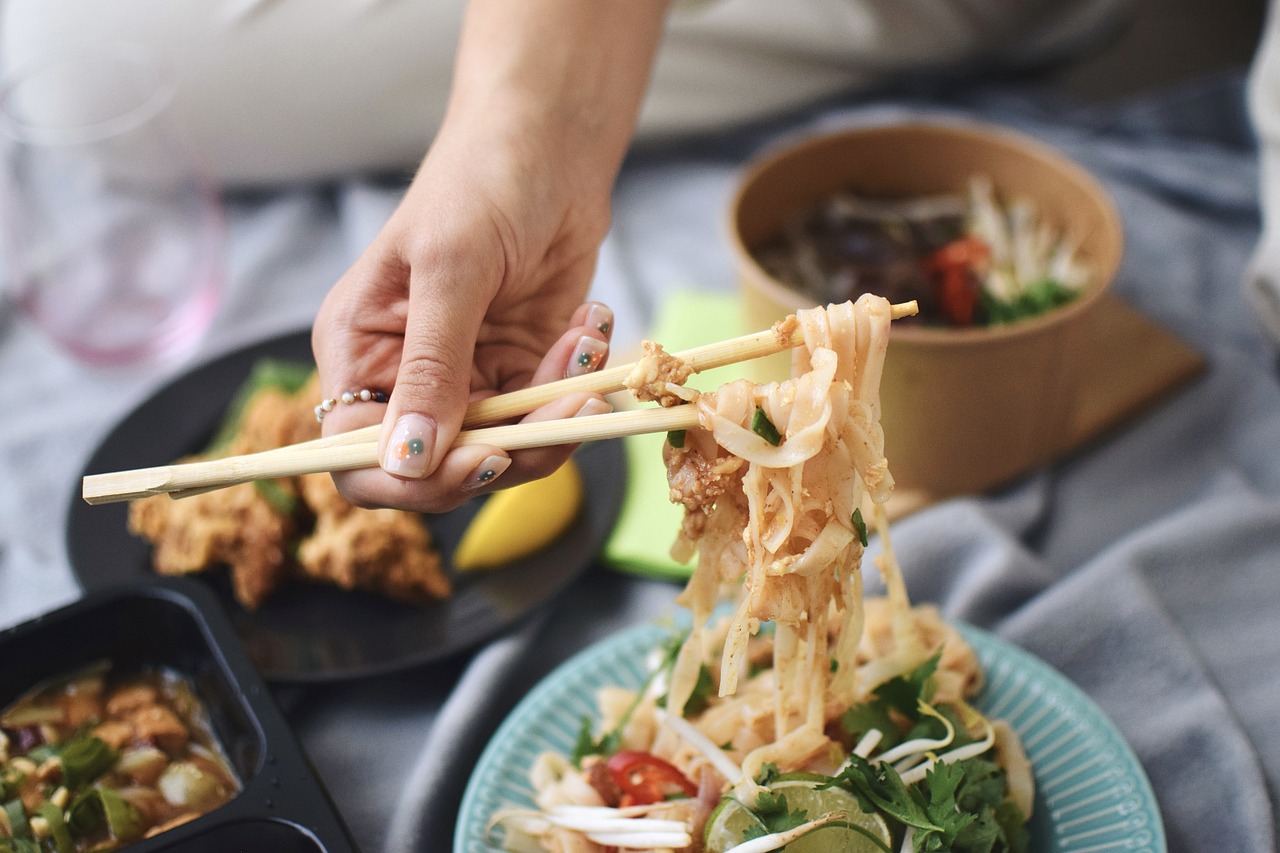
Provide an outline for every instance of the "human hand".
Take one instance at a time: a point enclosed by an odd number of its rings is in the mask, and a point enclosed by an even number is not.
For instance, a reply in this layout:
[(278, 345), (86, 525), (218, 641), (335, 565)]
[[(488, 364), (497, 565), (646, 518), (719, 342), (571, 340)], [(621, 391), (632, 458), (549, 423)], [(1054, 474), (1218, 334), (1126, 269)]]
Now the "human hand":
[[(487, 134), (479, 140), (462, 127), (439, 138), (393, 217), (324, 301), (313, 329), (313, 346), (326, 398), (365, 388), (391, 391), (387, 410), (373, 403), (337, 406), (323, 418), (326, 436), (381, 421), (380, 468), (335, 475), (340, 491), (354, 503), (436, 512), (449, 510), (491, 483), (508, 486), (549, 474), (572, 453), (572, 445), (507, 452), (488, 446), (453, 447), (468, 401), (597, 369), (606, 361), (613, 313), (600, 303), (582, 303), (608, 221), (608, 185), (524, 141), (496, 142)], [(602, 413), (610, 408), (599, 395), (576, 393), (541, 407), (523, 419), (533, 421)]]
[[(335, 475), (340, 490), (353, 503), (429, 511), (445, 511), (499, 478), (507, 486), (548, 474), (566, 459), (572, 447), (533, 449), (509, 454), (492, 447), (452, 448), (469, 400), (596, 369), (604, 363), (613, 317), (604, 306), (582, 304), (608, 224), (612, 183), (629, 142), (661, 31), (666, 2), (601, 4), (596, 0), (469, 0), (449, 108), (427, 157), (395, 214), (323, 303), (312, 334), (323, 393), (332, 398), (364, 388), (391, 391), (386, 413), (367, 403), (338, 406), (323, 419), (326, 435), (382, 420), (381, 468)], [(607, 412), (608, 404), (598, 396), (578, 392), (526, 415), (526, 422)]]

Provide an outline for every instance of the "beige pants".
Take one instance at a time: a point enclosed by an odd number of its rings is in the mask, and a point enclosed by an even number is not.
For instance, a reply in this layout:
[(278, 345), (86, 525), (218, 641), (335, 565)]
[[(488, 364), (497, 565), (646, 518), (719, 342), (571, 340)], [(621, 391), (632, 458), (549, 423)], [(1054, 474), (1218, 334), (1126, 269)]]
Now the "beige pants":
[[(269, 183), (338, 175), (360, 170), (413, 168), (423, 155), (445, 106), (463, 0), (8, 0), (0, 6), (0, 57), (7, 68), (18, 69), (51, 51), (99, 40), (136, 42), (166, 53), (178, 81), (175, 111), (216, 175), (228, 184)], [(1014, 65), (1056, 60), (1114, 29), (1125, 16), (1130, 0), (704, 0), (674, 6), (639, 126), (645, 139), (720, 128), (798, 106), (905, 71), (998, 63)]]

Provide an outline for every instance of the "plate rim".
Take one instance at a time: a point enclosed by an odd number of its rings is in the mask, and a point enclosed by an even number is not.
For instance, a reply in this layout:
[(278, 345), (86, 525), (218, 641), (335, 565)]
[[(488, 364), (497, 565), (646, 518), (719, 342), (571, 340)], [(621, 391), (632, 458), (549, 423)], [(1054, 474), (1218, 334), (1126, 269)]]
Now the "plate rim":
[[(576, 652), (549, 672), (512, 708), (487, 742), (470, 775), (461, 800), (452, 841), (452, 853), (499, 850), (473, 834), (474, 828), (483, 826), (489, 815), (480, 813), (483, 778), (508, 753), (514, 751), (527, 721), (547, 699), (563, 692), (579, 672), (622, 653), (634, 656), (670, 634), (670, 618), (666, 624), (651, 619), (622, 629)], [(1002, 662), (1025, 677), (1032, 677), (1049, 688), (1047, 692), (1073, 706), (1090, 733), (1103, 737), (1115, 748), (1117, 759), (1131, 776), (1138, 797), (1151, 818), (1147, 827), (1153, 836), (1144, 849), (1153, 853), (1167, 853), (1167, 844), (1159, 802), (1143, 767), (1135, 752), (1095, 700), (1047, 662), (988, 631), (957, 619), (947, 619), (969, 642), (983, 664), (984, 673)], [(480, 847), (467, 846), (478, 839)], [(1036, 779), (1039, 800), (1040, 779)], [(982, 690), (992, 687), (988, 680)]]

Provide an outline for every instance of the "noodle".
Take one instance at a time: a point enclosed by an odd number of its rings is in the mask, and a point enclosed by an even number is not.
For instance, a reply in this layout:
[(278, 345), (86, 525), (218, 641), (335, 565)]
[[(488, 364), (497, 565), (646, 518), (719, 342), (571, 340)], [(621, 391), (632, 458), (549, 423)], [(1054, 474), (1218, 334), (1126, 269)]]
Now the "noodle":
[[(693, 611), (694, 625), (672, 675), (669, 703), (675, 711), (684, 708), (708, 646), (703, 639), (721, 587), (744, 579), (720, 663), (719, 695), (733, 695), (742, 676), (747, 640), (765, 620), (776, 623), (774, 663), (778, 683), (775, 725), (779, 738), (797, 729), (820, 730), (829, 686), (838, 688), (837, 698), (851, 699), (856, 685), (848, 672), (830, 685), (827, 643), (831, 628), (836, 626), (844, 654), (855, 648), (862, 618), (860, 565), (863, 547), (852, 516), (864, 503), (883, 504), (892, 489), (879, 422), (879, 382), (888, 340), (891, 308), (885, 299), (867, 295), (855, 303), (797, 312), (805, 344), (794, 351), (792, 378), (760, 387), (740, 380), (697, 398), (700, 424), (713, 441), (706, 441), (694, 431), (667, 458), (673, 484), (723, 464), (724, 454), (747, 463), (739, 469), (742, 496), (691, 509), (704, 519), (695, 525), (685, 524), (674, 551), (679, 555), (698, 549), (699, 557), (692, 578), (678, 602)], [(776, 446), (750, 428), (757, 409), (775, 426), (782, 440)]]
[[(891, 306), (881, 297), (864, 295), (857, 302), (803, 311), (775, 326), (780, 335), (799, 324), (805, 344), (794, 351), (791, 378), (764, 386), (738, 380), (703, 395), (682, 387), (688, 367), (653, 344), (627, 383), (640, 397), (674, 404), (688, 398), (697, 409), (699, 425), (665, 447), (671, 499), (686, 510), (672, 553), (681, 561), (698, 556), (688, 584), (676, 601), (691, 612), (691, 630), (665, 654), (640, 692), (607, 687), (598, 697), (606, 736), (596, 740), (586, 719), (572, 760), (543, 755), (533, 773), (540, 812), (509, 811), (494, 820), (506, 828), (509, 848), (560, 852), (617, 849), (701, 849), (703, 836), (719, 838), (714, 853), (741, 842), (741, 834), (726, 839), (724, 808), (747, 810), (780, 802), (763, 796), (775, 772), (802, 772), (827, 784), (783, 779), (779, 785), (854, 786), (841, 773), (900, 771), (902, 785), (926, 784), (935, 767), (995, 755), (1008, 780), (1001, 801), (970, 804), (962, 818), (991, 820), (995, 806), (1028, 816), (1033, 794), (1030, 767), (1011, 728), (988, 721), (966, 702), (982, 683), (977, 659), (961, 635), (929, 607), (912, 607), (890, 542), (884, 504), (893, 489), (880, 424), (879, 386), (888, 343)], [(869, 520), (883, 546), (876, 563), (888, 595), (864, 601), (861, 568)], [(830, 823), (843, 812), (814, 813), (768, 840), (777, 847)], [(914, 698), (889, 710), (874, 691), (892, 680), (916, 685)], [(897, 825), (895, 843), (905, 849), (930, 829)], [(1017, 851), (1023, 816), (998, 845), (985, 850)], [(731, 616), (715, 616), (723, 596), (732, 603)], [(932, 721), (932, 734), (908, 733)], [(572, 809), (593, 806), (587, 819)]]

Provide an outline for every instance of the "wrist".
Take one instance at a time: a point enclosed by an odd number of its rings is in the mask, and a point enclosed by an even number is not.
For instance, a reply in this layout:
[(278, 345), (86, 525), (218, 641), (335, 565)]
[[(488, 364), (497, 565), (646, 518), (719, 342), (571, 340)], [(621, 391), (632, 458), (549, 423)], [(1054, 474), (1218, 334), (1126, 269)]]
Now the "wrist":
[(524, 149), (547, 162), (573, 164), (585, 174), (598, 176), (607, 192), (631, 138), (661, 32), (666, 0), (632, 0), (622, 3), (579, 0), (471, 0), (464, 25), (451, 97), (441, 134), (462, 129), (465, 135), (480, 134)]

